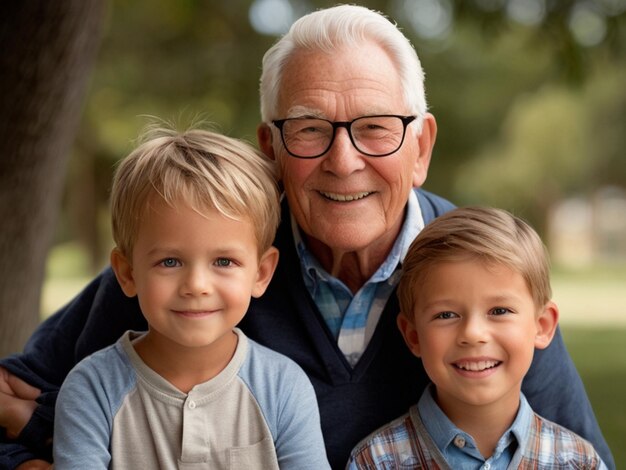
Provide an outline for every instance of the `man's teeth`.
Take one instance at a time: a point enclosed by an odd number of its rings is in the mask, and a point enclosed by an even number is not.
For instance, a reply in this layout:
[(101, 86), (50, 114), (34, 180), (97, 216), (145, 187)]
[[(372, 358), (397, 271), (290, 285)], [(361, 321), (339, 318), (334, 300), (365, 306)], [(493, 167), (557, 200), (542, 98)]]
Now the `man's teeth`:
[(354, 194), (348, 195), (337, 194), (333, 193), (321, 192), (323, 196), (334, 201), (343, 202), (348, 202), (358, 200), (368, 196), (371, 192), (362, 192)]
[(498, 361), (477, 361), (475, 362), (462, 362), (454, 364), (459, 368), (470, 371), (480, 371), (495, 367), (501, 363)]

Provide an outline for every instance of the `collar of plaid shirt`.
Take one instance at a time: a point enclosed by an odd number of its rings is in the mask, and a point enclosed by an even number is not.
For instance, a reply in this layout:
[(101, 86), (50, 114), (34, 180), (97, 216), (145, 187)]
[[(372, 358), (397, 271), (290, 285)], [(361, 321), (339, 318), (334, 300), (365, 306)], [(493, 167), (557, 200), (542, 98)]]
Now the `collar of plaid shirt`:
[(502, 435), (497, 444), (493, 455), (486, 459), (480, 453), (472, 437), (454, 425), (437, 404), (433, 397), (434, 386), (430, 384), (424, 392), (418, 403), (418, 410), (424, 426), (440, 451), (452, 469), (475, 468), (483, 464), (486, 468), (499, 469), (504, 469), (508, 467), (518, 446), (522, 445), (531, 423), (533, 412), (524, 395), (520, 393), (520, 406), (515, 420), (506, 432)]

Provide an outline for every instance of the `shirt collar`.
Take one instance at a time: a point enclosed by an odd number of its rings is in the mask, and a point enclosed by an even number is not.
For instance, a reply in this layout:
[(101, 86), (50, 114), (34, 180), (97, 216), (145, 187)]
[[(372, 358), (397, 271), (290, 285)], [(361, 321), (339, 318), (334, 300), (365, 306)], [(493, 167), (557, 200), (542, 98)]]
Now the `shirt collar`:
[[(461, 434), (467, 440), (472, 438), (466, 433), (455, 426), (440, 408), (434, 399), (433, 395), (434, 391), (434, 387), (431, 383), (422, 395), (418, 403), (418, 411), (426, 429), (437, 446), (439, 450), (443, 453), (448, 446), (453, 445), (454, 439)], [(495, 450), (494, 455), (498, 455), (511, 443), (512, 439), (517, 440), (518, 448), (524, 448), (532, 420), (533, 412), (524, 395), (520, 392), (520, 406), (517, 414), (512, 424), (499, 440)]]
[[(386, 281), (392, 275), (399, 265), (404, 259), (412, 242), (417, 235), (424, 227), (424, 223), (422, 214), (417, 197), (416, 192), (412, 190), (409, 196), (405, 218), (399, 235), (395, 242), (389, 255), (385, 261), (379, 268), (368, 282), (377, 282)], [(290, 214), (293, 237), (296, 248), (304, 271), (308, 277), (304, 283), (316, 282), (319, 278), (328, 282), (330, 275), (322, 267), (319, 262), (307, 248), (297, 223), (293, 214)]]
[(516, 417), (510, 428), (510, 430), (517, 440), (519, 444), (520, 448), (525, 448), (531, 426), (534, 413), (523, 393), (520, 393), (520, 406)]
[(433, 395), (435, 388), (431, 383), (423, 393), (418, 403), (418, 410), (422, 421), (426, 429), (438, 448), (443, 453), (448, 446), (452, 443), (457, 435), (465, 433), (456, 427), (444, 413), (435, 401)]

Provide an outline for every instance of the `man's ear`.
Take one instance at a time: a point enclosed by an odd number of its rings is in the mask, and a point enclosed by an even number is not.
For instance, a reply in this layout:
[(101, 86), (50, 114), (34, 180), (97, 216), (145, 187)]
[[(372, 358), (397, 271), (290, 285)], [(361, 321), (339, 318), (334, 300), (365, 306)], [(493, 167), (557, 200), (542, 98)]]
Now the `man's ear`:
[(397, 325), (403, 337), (406, 344), (411, 352), (417, 357), (421, 356), (420, 346), (417, 333), (413, 321), (401, 312), (397, 317)]
[(550, 300), (543, 308), (536, 320), (537, 332), (535, 339), (535, 347), (538, 349), (544, 349), (548, 347), (555, 334), (558, 323), (559, 312), (557, 305)]
[(413, 177), (413, 187), (418, 188), (422, 186), (426, 180), (437, 133), (437, 125), (434, 116), (430, 113), (425, 113), (421, 134), (417, 136), (419, 149), (419, 154), (414, 166)]
[(269, 158), (276, 161), (276, 158), (273, 147), (273, 134), (271, 128), (265, 123), (261, 123), (257, 128), (257, 138), (260, 150)]
[(127, 258), (118, 248), (114, 248), (111, 253), (110, 257), (110, 261), (112, 268), (121, 287), (126, 296), (133, 297), (137, 294), (135, 282), (134, 282), (132, 266)]
[(256, 298), (260, 297), (265, 291), (271, 280), (279, 259), (279, 253), (278, 249), (272, 246), (261, 256), (259, 263), (257, 275), (252, 291), (252, 296)]

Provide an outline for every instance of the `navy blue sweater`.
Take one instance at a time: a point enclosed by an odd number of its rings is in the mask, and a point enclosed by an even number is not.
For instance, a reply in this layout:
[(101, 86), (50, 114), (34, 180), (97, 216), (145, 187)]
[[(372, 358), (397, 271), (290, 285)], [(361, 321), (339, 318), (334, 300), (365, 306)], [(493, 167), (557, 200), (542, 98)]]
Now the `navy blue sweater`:
[[(305, 370), (316, 390), (329, 461), (334, 469), (344, 469), (351, 448), (362, 438), (380, 426), (406, 412), (418, 399), (428, 380), (419, 360), (409, 352), (396, 326), (398, 303), (395, 295), (391, 296), (369, 345), (354, 369), (349, 366), (304, 285), (292, 235), (288, 206), (284, 203), (282, 221), (274, 243), (280, 251), (279, 265), (268, 289), (260, 299), (253, 299), (250, 309), (240, 326), (250, 338), (292, 358)], [(7, 440), (3, 435), (0, 445), (0, 468), (13, 468), (24, 460), (39, 457), (49, 458), (47, 441), (51, 435), (54, 405), (60, 384), (71, 368), (85, 356), (115, 342), (127, 329), (142, 330), (147, 328), (136, 301), (124, 296), (111, 270), (107, 269), (69, 304), (43, 323), (32, 336), (23, 353), (0, 361), (0, 365), (44, 391), (34, 415), (17, 442)], [(597, 424), (583, 386), (558, 332), (549, 348), (536, 352), (531, 369), (523, 384), (523, 390), (531, 405), (538, 414), (569, 428), (592, 442), (609, 468), (614, 468), (613, 459)], [(452, 204), (430, 193), (418, 190), (418, 199), (425, 223), (451, 209)]]

